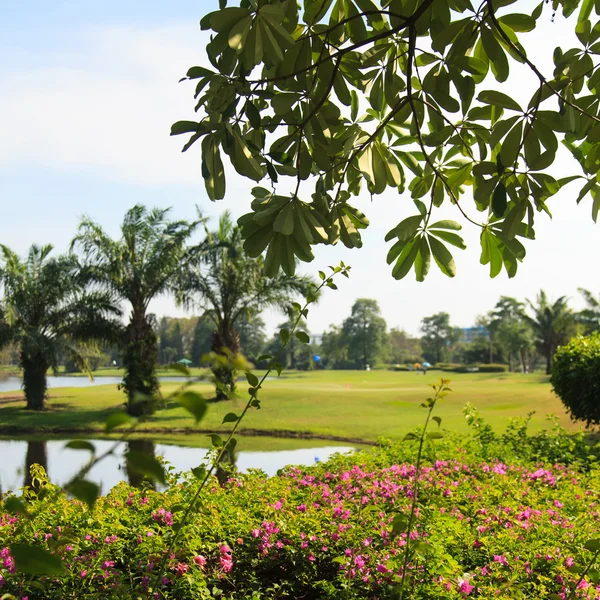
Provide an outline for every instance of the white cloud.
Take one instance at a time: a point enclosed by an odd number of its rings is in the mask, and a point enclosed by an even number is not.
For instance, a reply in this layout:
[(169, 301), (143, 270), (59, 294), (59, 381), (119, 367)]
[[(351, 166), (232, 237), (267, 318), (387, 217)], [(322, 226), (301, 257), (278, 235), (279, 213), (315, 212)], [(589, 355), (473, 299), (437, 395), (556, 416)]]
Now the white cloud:
[(189, 67), (199, 61), (202, 34), (191, 26), (141, 31), (130, 29), (93, 30), (81, 35), (79, 54), (57, 55), (57, 64), (23, 72), (17, 69), (4, 75), (0, 84), (0, 128), (3, 133), (3, 143), (0, 147), (0, 164), (39, 164), (64, 170), (88, 168), (101, 169), (107, 178), (142, 184), (184, 183), (198, 185), (198, 155), (181, 156), (180, 149), (184, 142), (181, 138), (169, 138), (170, 124), (176, 120), (193, 116), (193, 85), (177, 84)]

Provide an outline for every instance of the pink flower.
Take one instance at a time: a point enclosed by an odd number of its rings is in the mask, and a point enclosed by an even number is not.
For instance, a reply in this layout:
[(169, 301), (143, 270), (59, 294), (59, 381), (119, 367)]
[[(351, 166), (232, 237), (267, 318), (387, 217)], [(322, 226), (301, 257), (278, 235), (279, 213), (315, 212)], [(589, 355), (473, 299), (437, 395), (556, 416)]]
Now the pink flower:
[(503, 555), (494, 555), (493, 558), (494, 562), (496, 562), (504, 566), (508, 566), (508, 562), (505, 556)]
[(567, 557), (564, 562), (565, 566), (568, 568), (572, 567), (575, 563), (574, 559), (571, 557)]
[(458, 590), (461, 594), (465, 596), (470, 595), (474, 588), (474, 586), (470, 585), (469, 581), (466, 579), (459, 578), (458, 581)]
[(206, 565), (206, 561), (207, 562), (205, 557), (201, 555), (196, 555), (193, 559), (194, 563), (201, 568), (202, 568)]
[(307, 508), (308, 507), (304, 504), (302, 504), (298, 506), (297, 509), (299, 512), (306, 512)]

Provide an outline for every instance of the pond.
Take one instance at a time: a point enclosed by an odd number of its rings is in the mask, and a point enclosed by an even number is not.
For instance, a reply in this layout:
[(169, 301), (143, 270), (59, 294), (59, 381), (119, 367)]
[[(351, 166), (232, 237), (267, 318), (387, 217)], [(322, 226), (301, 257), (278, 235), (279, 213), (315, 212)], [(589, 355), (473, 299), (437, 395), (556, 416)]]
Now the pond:
[[(49, 388), (59, 388), (70, 387), (77, 388), (107, 385), (117, 385), (122, 382), (122, 377), (107, 376), (97, 377), (91, 381), (88, 377), (74, 376), (49, 376), (47, 379)], [(0, 392), (19, 392), (21, 389), (21, 377), (10, 376), (0, 380)], [(158, 378), (163, 382), (183, 382), (185, 378), (173, 376), (171, 377), (167, 376)]]
[[(86, 462), (89, 456), (89, 452), (65, 448), (66, 440), (37, 440), (0, 440), (0, 491), (16, 490), (26, 482), (30, 464), (37, 463), (45, 467), (52, 482), (64, 485)], [(129, 450), (162, 457), (179, 471), (186, 471), (199, 465), (207, 454), (207, 448), (200, 448), (158, 443), (148, 440), (137, 439), (122, 443), (114, 455), (110, 455), (91, 470), (87, 478), (101, 485), (101, 493), (106, 493), (121, 480), (126, 480), (133, 485), (140, 485), (141, 481), (135, 474), (128, 473), (125, 464), (124, 453)], [(319, 461), (327, 460), (332, 454), (353, 451), (354, 447), (342, 446), (324, 445), (320, 447), (302, 448), (295, 448), (287, 450), (236, 451), (236, 466), (239, 471), (244, 472), (252, 468), (261, 469), (269, 475), (273, 475), (284, 466), (291, 464), (307, 466)], [(114, 440), (91, 440), (96, 447), (97, 454), (104, 452), (114, 445)], [(261, 447), (269, 448), (269, 438), (261, 438)], [(243, 448), (243, 438), (237, 446)], [(276, 447), (282, 447), (279, 439)]]

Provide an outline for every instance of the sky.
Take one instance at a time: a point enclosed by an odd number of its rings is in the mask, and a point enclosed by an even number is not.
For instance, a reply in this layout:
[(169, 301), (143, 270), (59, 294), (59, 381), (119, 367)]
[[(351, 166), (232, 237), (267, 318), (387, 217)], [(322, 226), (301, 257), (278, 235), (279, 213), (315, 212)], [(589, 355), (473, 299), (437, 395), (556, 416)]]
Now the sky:
[[(0, 241), (23, 255), (32, 243), (51, 243), (61, 252), (66, 250), (82, 215), (90, 216), (115, 236), (125, 211), (136, 203), (170, 208), (173, 218), (194, 218), (197, 206), (214, 221), (226, 209), (236, 218), (249, 210), (251, 184), (229, 171), (228, 192), (224, 200), (213, 204), (206, 196), (200, 170), (200, 148), (181, 154), (182, 139), (168, 137), (172, 122), (193, 118), (193, 84), (177, 83), (191, 65), (208, 64), (203, 51), (207, 38), (197, 24), (202, 15), (218, 7), (217, 0), (165, 2), (157, 0), (106, 0), (101, 3), (73, 0), (0, 2)], [(412, 273), (400, 282), (393, 279), (385, 258), (389, 246), (383, 239), (389, 228), (416, 211), (410, 197), (390, 189), (373, 200), (361, 196), (355, 204), (371, 219), (362, 250), (317, 246), (313, 263), (302, 264), (301, 271), (310, 275), (342, 261), (352, 266), (351, 279), (338, 281), (339, 291), (329, 291), (309, 315), (309, 328), (316, 334), (347, 317), (356, 298), (376, 298), (389, 327), (397, 327), (417, 335), (421, 318), (440, 311), (449, 312), (453, 324), (464, 328), (491, 309), (502, 294), (533, 299), (542, 287), (553, 298), (567, 294), (574, 309), (583, 307), (578, 287), (600, 292), (596, 274), (599, 228), (591, 221), (591, 200), (574, 204), (579, 188), (575, 183), (548, 201), (554, 220), (537, 214), (537, 240), (527, 243), (527, 256), (516, 277), (509, 280), (504, 272), (492, 281), (487, 268), (479, 264), (478, 233), (476, 227), (464, 227), (467, 250), (454, 252), (458, 273), (452, 280), (440, 274), (434, 264), (424, 284), (416, 282)], [(529, 56), (549, 74), (551, 53), (558, 38), (566, 48), (576, 44), (560, 16), (553, 23), (547, 11), (540, 27), (526, 38)], [(488, 85), (527, 102), (533, 89), (526, 72), (521, 69), (501, 88), (492, 80)], [(160, 297), (150, 307), (157, 315), (185, 315), (169, 297)], [(575, 173), (564, 154), (553, 168), (554, 176)], [(269, 330), (284, 319), (271, 311), (264, 316)], [(456, 209), (449, 207), (439, 212), (440, 218), (457, 218)], [(536, 3), (519, 0), (519, 12), (530, 12)]]

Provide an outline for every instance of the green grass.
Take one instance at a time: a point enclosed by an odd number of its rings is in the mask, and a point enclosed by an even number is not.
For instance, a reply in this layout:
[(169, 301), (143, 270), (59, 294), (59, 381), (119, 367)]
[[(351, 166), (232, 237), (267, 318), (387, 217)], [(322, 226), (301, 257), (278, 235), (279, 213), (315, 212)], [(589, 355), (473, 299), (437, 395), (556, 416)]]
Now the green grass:
[[(426, 376), (408, 372), (319, 371), (288, 373), (285, 377), (267, 382), (261, 396), (262, 410), (249, 412), (241, 429), (306, 432), (322, 436), (333, 436), (369, 440), (382, 436), (396, 439), (423, 422), (424, 410), (419, 406), (431, 389), (426, 385), (438, 381), (441, 372), (429, 372)], [(561, 424), (570, 429), (579, 429), (579, 425), (571, 423), (559, 400), (552, 392), (546, 376), (510, 374), (456, 374), (451, 374), (453, 393), (439, 403), (436, 413), (443, 419), (443, 427), (456, 431), (467, 431), (461, 408), (468, 402), (474, 404), (486, 420), (498, 430), (504, 429), (511, 417), (525, 417), (531, 410), (536, 412), (531, 423), (532, 431), (547, 427), (546, 414), (551, 413), (558, 415)], [(51, 390), (48, 412), (36, 413), (23, 410), (23, 402), (0, 405), (0, 432), (47, 433), (65, 431), (100, 432), (109, 413), (122, 409), (123, 396), (113, 384), (89, 388), (68, 388)], [(152, 435), (160, 433), (169, 434), (172, 440), (181, 440), (183, 432), (197, 431), (187, 413), (173, 401), (168, 406), (139, 427), (139, 431), (152, 430)], [(220, 423), (227, 412), (240, 412), (244, 404), (243, 399), (209, 405), (208, 415), (201, 424), (203, 430), (225, 429)], [(193, 388), (210, 396), (211, 388), (208, 383), (195, 384)], [(163, 394), (168, 394), (177, 388), (178, 383), (163, 383)], [(190, 444), (193, 438), (185, 436)]]

